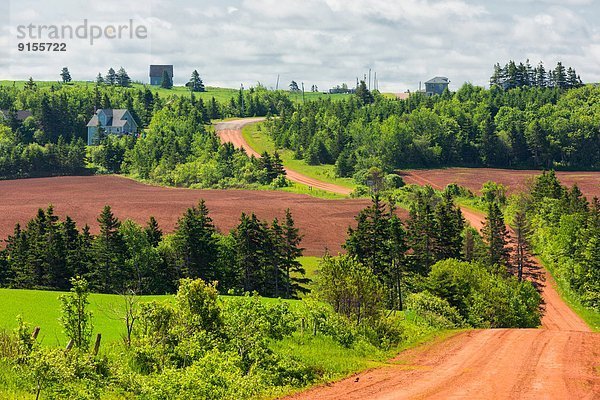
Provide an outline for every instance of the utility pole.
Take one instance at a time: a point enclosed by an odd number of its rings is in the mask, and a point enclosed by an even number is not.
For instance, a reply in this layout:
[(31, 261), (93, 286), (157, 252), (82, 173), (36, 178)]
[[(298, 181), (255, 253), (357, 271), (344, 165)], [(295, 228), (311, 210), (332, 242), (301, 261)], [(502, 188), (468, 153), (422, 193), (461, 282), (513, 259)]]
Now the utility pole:
[(244, 100), (243, 91), (244, 89), (243, 84), (242, 82), (240, 91), (241, 93), (241, 106), (242, 110), (241, 110), (242, 115), (240, 116), (244, 117), (245, 116), (244, 107)]
[(377, 83), (377, 73), (375, 70), (374, 75), (374, 90), (378, 90)]
[(305, 103), (305, 95), (304, 84), (302, 81), (301, 85), (302, 83), (302, 95), (303, 103)]
[(280, 79), (280, 75), (278, 73), (276, 85), (276, 90), (278, 90), (279, 83)]
[(368, 89), (370, 92), (371, 88), (371, 68), (369, 68), (368, 77)]

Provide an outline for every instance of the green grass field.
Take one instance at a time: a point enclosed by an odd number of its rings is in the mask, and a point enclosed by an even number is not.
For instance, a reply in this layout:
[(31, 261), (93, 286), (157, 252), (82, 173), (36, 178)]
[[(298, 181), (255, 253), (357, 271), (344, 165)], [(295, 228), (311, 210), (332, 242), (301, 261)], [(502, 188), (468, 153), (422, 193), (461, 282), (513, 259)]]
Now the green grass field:
[[(66, 340), (59, 323), (60, 305), (58, 298), (63, 292), (13, 289), (0, 289), (0, 329), (11, 330), (16, 327), (16, 317), (20, 314), (24, 321), (32, 325), (41, 327), (40, 338), (44, 345), (55, 346), (65, 345)], [(124, 332), (124, 324), (119, 320), (119, 316), (122, 312), (124, 304), (122, 296), (103, 294), (90, 294), (90, 309), (93, 313), (94, 327), (94, 333), (102, 333), (104, 343), (116, 342)], [(320, 257), (315, 257), (306, 256), (299, 259), (306, 270), (306, 277), (311, 279), (315, 277), (316, 271)], [(162, 296), (139, 296), (139, 302), (162, 301), (169, 301), (173, 299), (173, 295), (164, 295)], [(263, 298), (263, 301), (267, 303), (279, 301), (276, 299)], [(221, 297), (225, 302), (228, 296)], [(300, 302), (290, 301), (295, 305)]]
[[(235, 88), (223, 88), (207, 86), (206, 92), (194, 93), (197, 98), (201, 98), (205, 101), (209, 100), (213, 97), (218, 101), (222, 103), (227, 103), (238, 95), (239, 89)], [(294, 93), (286, 91), (292, 101), (299, 103), (312, 100), (323, 99), (341, 100), (347, 98), (351, 95), (345, 94), (327, 94), (319, 92), (306, 92), (303, 99), (302, 93)], [(158, 93), (162, 97), (167, 97), (175, 95), (180, 96), (189, 96), (190, 92), (188, 88), (184, 86), (175, 86), (171, 89), (164, 89), (158, 86), (151, 86), (148, 84), (136, 83), (132, 83), (131, 88), (136, 89), (147, 87), (154, 93)], [(22, 89), (27, 81), (24, 80), (15, 81), (9, 80), (0, 80), (0, 86), (13, 86)], [(59, 80), (55, 81), (37, 81), (33, 78), (38, 88), (49, 88), (54, 85), (63, 85)], [(67, 86), (93, 86), (96, 82), (88, 81), (72, 81)]]
[(285, 166), (290, 169), (298, 172), (306, 176), (325, 182), (334, 184), (348, 188), (354, 189), (356, 186), (352, 178), (340, 178), (335, 176), (335, 165), (309, 165), (303, 160), (295, 159), (291, 150), (283, 149), (277, 149), (275, 144), (271, 138), (262, 129), (262, 125), (259, 123), (247, 125), (243, 128), (242, 133), (245, 140), (253, 149), (259, 153), (266, 151), (272, 154), (276, 149), (280, 155)]

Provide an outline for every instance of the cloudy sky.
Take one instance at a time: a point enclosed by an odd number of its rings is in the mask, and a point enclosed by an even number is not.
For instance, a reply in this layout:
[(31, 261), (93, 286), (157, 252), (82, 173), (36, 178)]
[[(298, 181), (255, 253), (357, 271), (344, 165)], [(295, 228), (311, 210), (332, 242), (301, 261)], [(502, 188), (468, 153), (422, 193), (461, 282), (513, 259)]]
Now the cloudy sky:
[[(134, 80), (148, 81), (148, 65), (152, 63), (175, 64), (175, 84), (187, 81), (192, 70), (197, 69), (208, 85), (234, 87), (254, 85), (258, 82), (273, 88), (280, 74), (280, 87), (285, 86), (293, 79), (309, 87), (316, 83), (321, 90), (344, 82), (351, 84), (370, 69), (377, 72), (380, 90), (398, 92), (417, 89), (419, 82), (438, 75), (449, 77), (455, 90), (465, 81), (480, 85), (487, 84), (494, 63), (530, 59), (534, 65), (543, 60), (547, 66), (560, 61), (575, 68), (586, 82), (600, 82), (600, 2), (592, 0), (494, 0), (484, 1), (461, 0), (130, 0), (0, 0), (0, 79), (59, 79), (58, 73), (63, 66), (68, 66), (75, 80), (91, 80), (100, 72), (123, 66)], [(18, 25), (63, 25), (80, 26), (85, 19), (103, 29), (112, 25), (132, 24), (147, 27), (147, 38), (98, 39), (92, 46), (87, 39), (66, 38), (67, 52), (36, 53), (16, 50), (19, 43), (36, 42), (35, 38), (19, 39)]]

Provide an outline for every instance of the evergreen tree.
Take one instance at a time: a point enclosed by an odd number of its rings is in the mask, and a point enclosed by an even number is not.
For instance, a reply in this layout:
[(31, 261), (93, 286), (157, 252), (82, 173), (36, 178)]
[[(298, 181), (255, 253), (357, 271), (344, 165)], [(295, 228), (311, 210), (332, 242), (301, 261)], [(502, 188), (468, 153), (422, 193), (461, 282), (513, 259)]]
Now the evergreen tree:
[(356, 229), (349, 227), (346, 241), (344, 247), (350, 255), (356, 257), (359, 262), (372, 269), (376, 276), (384, 280), (387, 274), (391, 258), (391, 253), (389, 249), (386, 245), (389, 237), (389, 215), (385, 211), (385, 205), (380, 199), (379, 194), (375, 193), (372, 197), (372, 205), (360, 212), (356, 218), (357, 224)]
[(100, 85), (105, 83), (104, 79), (101, 74), (102, 73), (98, 73), (97, 77), (96, 78), (96, 82), (99, 86)]
[(232, 233), (235, 245), (236, 252), (235, 259), (236, 267), (240, 274), (244, 292), (257, 291), (262, 294), (265, 290), (265, 283), (268, 273), (265, 269), (269, 259), (269, 254), (272, 249), (269, 249), (270, 239), (268, 229), (265, 223), (258, 220), (255, 214), (248, 215), (242, 213), (239, 224)]
[(299, 293), (306, 293), (309, 291), (303, 285), (309, 283), (308, 279), (304, 277), (305, 271), (298, 259), (302, 256), (304, 249), (300, 247), (302, 236), (295, 224), (290, 210), (286, 208), (285, 217), (285, 222), (282, 227), (281, 244), (279, 247), (281, 251), (280, 266), (285, 275), (284, 288), (285, 298), (297, 298)]
[(27, 90), (33, 91), (37, 89), (37, 85), (34, 81), (32, 77), (30, 77), (28, 81), (25, 83), (24, 88)]
[(90, 281), (96, 289), (104, 293), (119, 292), (125, 289), (126, 281), (129, 277), (124, 268), (125, 262), (125, 244), (122, 235), (119, 230), (121, 223), (118, 218), (114, 216), (110, 206), (106, 205), (97, 220), (100, 228), (100, 233), (93, 241), (93, 248), (92, 248), (94, 263), (90, 271)]
[(517, 270), (517, 274), (519, 281), (523, 281), (523, 272), (529, 261), (528, 258), (528, 249), (527, 238), (529, 234), (529, 227), (526, 219), (526, 215), (524, 211), (520, 210), (515, 214), (514, 221), (514, 228), (516, 245), (515, 258), (515, 263)]
[(436, 247), (435, 251), (437, 260), (452, 258), (460, 259), (462, 255), (462, 251), (463, 243), (462, 234), (464, 227), (464, 220), (460, 208), (455, 205), (450, 192), (446, 190), (442, 195), (442, 201), (438, 203), (434, 210), (437, 235), (436, 240)]
[(116, 76), (116, 82), (119, 86), (124, 87), (129, 87), (131, 83), (131, 80), (129, 76), (123, 67), (122, 67), (117, 71)]
[(62, 81), (63, 83), (67, 83), (71, 82), (72, 79), (69, 71), (67, 67), (63, 67), (60, 76), (61, 74)]
[(111, 66), (108, 71), (106, 75), (105, 82), (109, 85), (115, 85), (117, 82), (117, 76), (114, 69)]
[(200, 278), (207, 282), (213, 281), (216, 277), (216, 272), (214, 269), (216, 265), (218, 252), (216, 229), (210, 216), (204, 200), (200, 200), (197, 207), (188, 208), (181, 218), (179, 218), (174, 235), (175, 248), (182, 263), (182, 272), (183, 276), (191, 278)]
[(415, 200), (411, 206), (409, 212), (409, 217), (407, 227), (407, 235), (409, 246), (413, 251), (409, 256), (414, 270), (423, 274), (428, 273), (435, 260), (436, 237), (437, 237), (435, 218), (431, 202), (431, 194), (427, 193), (432, 189), (429, 187), (418, 192)]
[(508, 239), (508, 231), (505, 224), (503, 214), (496, 202), (492, 202), (488, 204), (488, 209), (485, 223), (482, 232), (488, 248), (488, 263), (491, 265), (502, 265), (506, 266), (508, 264), (509, 252), (507, 247)]
[(292, 80), (289, 86), (291, 92), (299, 92), (300, 90), (296, 81)]
[(157, 221), (154, 216), (150, 216), (149, 220), (146, 226), (145, 231), (147, 237), (149, 242), (153, 247), (157, 247), (160, 242), (161, 242), (163, 234), (162, 230), (160, 229)]
[(565, 67), (563, 66), (561, 62), (558, 62), (553, 74), (553, 86), (556, 87), (563, 89), (567, 88), (567, 75)]
[(169, 73), (165, 70), (164, 69), (161, 81), (161, 87), (167, 89), (171, 89), (173, 86), (172, 78), (170, 77)]
[(199, 75), (196, 69), (192, 73), (191, 78), (187, 85), (192, 92), (203, 92), (205, 91), (205, 87), (202, 80)]
[(362, 80), (358, 86), (355, 94), (359, 101), (364, 105), (370, 104), (374, 102), (374, 98), (373, 94), (369, 91), (366, 84), (364, 80)]

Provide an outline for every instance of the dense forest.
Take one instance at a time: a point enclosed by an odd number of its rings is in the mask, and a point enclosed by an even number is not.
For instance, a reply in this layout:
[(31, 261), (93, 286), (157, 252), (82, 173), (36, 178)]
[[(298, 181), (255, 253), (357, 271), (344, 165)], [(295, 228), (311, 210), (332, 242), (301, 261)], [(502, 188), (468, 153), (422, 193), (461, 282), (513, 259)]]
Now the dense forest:
[[(59, 84), (39, 89), (31, 80), (23, 89), (0, 85), (0, 110), (6, 110), (0, 117), (0, 179), (82, 173), (95, 171), (117, 173), (130, 171), (122, 168), (124, 161), (133, 174), (171, 184), (198, 185), (205, 187), (259, 184), (267, 184), (274, 180), (267, 177), (273, 171), (263, 171), (259, 162), (237, 154), (230, 148), (220, 148), (218, 141), (205, 127), (211, 120), (228, 117), (261, 116), (277, 114), (281, 108), (291, 107), (291, 102), (285, 92), (268, 91), (260, 86), (241, 92), (224, 105), (213, 98), (205, 103), (201, 98), (196, 98), (193, 92), (187, 97), (163, 97), (147, 88), (139, 89), (101, 84), (77, 85)], [(89, 147), (87, 155), (84, 141), (87, 137), (86, 124), (98, 108), (127, 108), (144, 132), (140, 137), (108, 137), (98, 146)], [(174, 177), (162, 175), (179, 163), (187, 165), (181, 167)], [(32, 115), (24, 120), (17, 119), (17, 110), (30, 110)], [(204, 165), (206, 160), (214, 160), (218, 167)], [(144, 153), (150, 146), (158, 146), (150, 154)], [(227, 171), (230, 166), (237, 167), (236, 171)], [(230, 176), (220, 176), (229, 172)]]
[(600, 131), (597, 126), (600, 119), (600, 87), (586, 86), (568, 90), (557, 87), (521, 87), (505, 90), (497, 85), (488, 90), (465, 83), (456, 93), (446, 92), (440, 96), (427, 96), (416, 92), (406, 100), (389, 99), (377, 93), (357, 92), (354, 98), (338, 102), (324, 100), (296, 105), (293, 111), (283, 110), (279, 118), (272, 119), (266, 123), (268, 133), (279, 147), (293, 150), (296, 156), (310, 164), (335, 164), (337, 175), (361, 177), (370, 167), (377, 167), (388, 173), (400, 168), (458, 166), (520, 168), (565, 168), (600, 169)]

